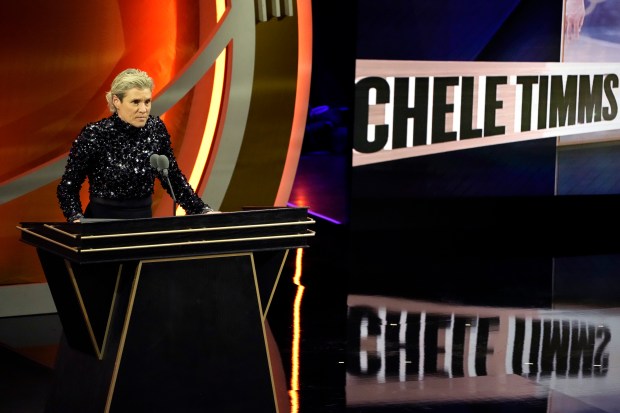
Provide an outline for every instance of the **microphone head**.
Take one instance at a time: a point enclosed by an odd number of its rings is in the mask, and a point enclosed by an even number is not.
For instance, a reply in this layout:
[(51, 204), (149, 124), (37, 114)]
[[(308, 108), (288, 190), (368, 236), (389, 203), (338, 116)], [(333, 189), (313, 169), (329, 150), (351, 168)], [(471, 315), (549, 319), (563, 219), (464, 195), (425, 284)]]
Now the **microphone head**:
[(168, 158), (164, 155), (159, 155), (157, 159), (157, 162), (158, 170), (162, 172), (164, 176), (168, 176), (168, 172), (169, 162)]
[(150, 163), (151, 167), (156, 168), (158, 168), (158, 161), (159, 155), (157, 154), (152, 154), (150, 157)]
[(163, 170), (168, 169), (169, 165), (169, 159), (164, 155), (159, 155), (157, 159), (157, 166)]

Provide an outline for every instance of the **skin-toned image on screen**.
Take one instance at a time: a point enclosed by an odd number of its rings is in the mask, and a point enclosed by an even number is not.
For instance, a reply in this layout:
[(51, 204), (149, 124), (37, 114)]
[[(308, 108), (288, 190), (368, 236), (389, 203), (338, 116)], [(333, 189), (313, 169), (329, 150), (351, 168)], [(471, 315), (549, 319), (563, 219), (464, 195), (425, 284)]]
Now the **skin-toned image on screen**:
[[(617, 160), (620, 155), (620, 130), (615, 127), (592, 132), (578, 133), (560, 136), (558, 140), (557, 175), (556, 195), (583, 195), (616, 194), (620, 193), (619, 179), (620, 171)], [(566, 0), (564, 15), (562, 61), (571, 67), (578, 68), (580, 64), (587, 65), (596, 64), (607, 65), (611, 77), (617, 75), (616, 63), (620, 61), (620, 2), (612, 0)], [(593, 117), (607, 106), (611, 111), (617, 104), (612, 99), (603, 99), (601, 108), (594, 106), (588, 107)], [(596, 96), (596, 80), (590, 76), (592, 96)], [(609, 83), (616, 92), (609, 97), (617, 96), (618, 84)], [(579, 101), (578, 108), (583, 107)]]

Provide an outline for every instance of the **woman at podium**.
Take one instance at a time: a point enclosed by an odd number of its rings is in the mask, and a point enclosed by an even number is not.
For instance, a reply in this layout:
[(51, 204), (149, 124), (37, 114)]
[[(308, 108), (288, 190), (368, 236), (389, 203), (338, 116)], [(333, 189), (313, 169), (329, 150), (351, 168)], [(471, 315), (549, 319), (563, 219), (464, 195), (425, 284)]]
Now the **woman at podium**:
[[(155, 180), (159, 180), (165, 189), (188, 214), (200, 214), (214, 211), (197, 195), (180, 169), (173, 153), (169, 133), (163, 121), (157, 116), (150, 115), (154, 83), (151, 77), (142, 70), (130, 68), (118, 73), (105, 97), (112, 115), (98, 121), (86, 124), (72, 144), (63, 175), (57, 189), (58, 204), (68, 222), (79, 222), (81, 218), (109, 218), (124, 219), (152, 217), (152, 198)], [(80, 191), (87, 178), (89, 183), (89, 202), (85, 210), (81, 208)]]

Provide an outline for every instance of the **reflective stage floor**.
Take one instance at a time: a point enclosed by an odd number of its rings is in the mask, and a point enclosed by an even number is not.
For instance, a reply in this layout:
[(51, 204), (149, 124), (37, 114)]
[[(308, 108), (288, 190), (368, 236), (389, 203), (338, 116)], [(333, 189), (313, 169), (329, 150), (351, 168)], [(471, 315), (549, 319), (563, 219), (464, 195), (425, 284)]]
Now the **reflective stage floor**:
[[(447, 254), (421, 255), (401, 249), (390, 235), (351, 233), (340, 212), (329, 208), (339, 197), (331, 192), (332, 200), (323, 206), (312, 201), (316, 234), (309, 248), (289, 255), (267, 318), (277, 346), (281, 367), (280, 413), (486, 412), (555, 413), (620, 412), (620, 283), (618, 279), (620, 256), (607, 250), (553, 257), (538, 251), (532, 255)], [(54, 315), (0, 319), (0, 413), (42, 412), (54, 376), (54, 351), (62, 330)], [(315, 183), (312, 189), (295, 188), (311, 199), (322, 189)], [(351, 251), (365, 250), (369, 256), (354, 264)]]
[[(391, 294), (384, 285), (379, 296), (370, 291), (347, 294), (345, 255), (341, 255), (346, 241), (344, 226), (317, 219), (316, 240), (300, 257), (291, 257), (278, 286), (278, 293), (269, 311), (269, 323), (279, 349), (286, 390), (286, 405), (279, 412), (545, 412), (570, 413), (620, 412), (620, 351), (617, 338), (620, 334), (620, 306), (616, 301), (618, 289), (616, 280), (620, 258), (613, 256), (570, 257), (554, 263), (559, 275), (555, 287), (563, 301), (550, 308), (503, 306), (495, 302), (507, 293), (499, 290), (493, 305), (482, 305), (473, 285), (461, 294), (445, 289), (447, 299), (422, 300), (411, 289), (411, 282), (394, 282), (414, 276), (404, 268), (387, 268), (392, 274), (377, 274), (375, 283), (392, 283)], [(0, 320), (2, 337), (12, 336), (6, 330), (21, 331), (23, 348), (0, 347), (0, 413), (42, 412), (53, 376), (53, 340), (61, 330), (55, 315)], [(572, 278), (585, 277), (590, 281), (577, 291), (571, 289)], [(513, 302), (519, 298), (506, 297), (506, 301)], [(301, 260), (301, 267), (296, 267), (297, 258)]]
[[(344, 406), (346, 307), (344, 264), (340, 257), (345, 235), (344, 227), (318, 218), (314, 229), (318, 235), (309, 248), (295, 251), (288, 256), (274, 297), (267, 314), (269, 328), (277, 345), (276, 355), (271, 357), (274, 372), (276, 392), (280, 401), (279, 412), (341, 412)], [(50, 393), (54, 378), (54, 362), (63, 329), (56, 314), (0, 318), (0, 413), (29, 413), (44, 412), (46, 400)], [(229, 412), (253, 411), (250, 405), (241, 410), (237, 406)], [(243, 389), (231, 389), (243, 399)], [(200, 411), (214, 411), (206, 404)], [(208, 395), (209, 388), (203, 391)]]

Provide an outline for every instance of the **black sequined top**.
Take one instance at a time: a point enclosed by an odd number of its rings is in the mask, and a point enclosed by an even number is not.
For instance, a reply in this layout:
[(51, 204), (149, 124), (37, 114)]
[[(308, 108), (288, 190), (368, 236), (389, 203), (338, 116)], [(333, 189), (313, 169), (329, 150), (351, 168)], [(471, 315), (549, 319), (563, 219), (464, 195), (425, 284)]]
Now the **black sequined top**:
[(179, 168), (171, 147), (170, 136), (164, 123), (159, 117), (150, 116), (144, 127), (135, 127), (124, 121), (115, 113), (109, 117), (87, 124), (82, 130), (72, 145), (63, 176), (57, 188), (57, 195), (61, 210), (68, 221), (83, 213), (79, 192), (84, 182), (88, 179), (90, 197), (118, 200), (139, 199), (151, 196), (154, 192), (154, 182), (157, 177), (167, 192), (172, 195), (166, 179), (150, 163), (151, 154), (165, 155), (169, 161), (168, 175), (177, 203), (189, 214), (198, 214), (210, 209), (194, 191)]

